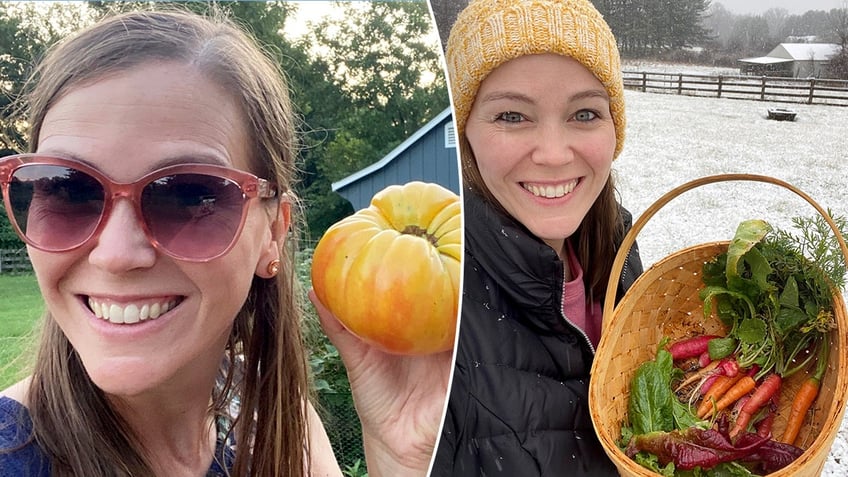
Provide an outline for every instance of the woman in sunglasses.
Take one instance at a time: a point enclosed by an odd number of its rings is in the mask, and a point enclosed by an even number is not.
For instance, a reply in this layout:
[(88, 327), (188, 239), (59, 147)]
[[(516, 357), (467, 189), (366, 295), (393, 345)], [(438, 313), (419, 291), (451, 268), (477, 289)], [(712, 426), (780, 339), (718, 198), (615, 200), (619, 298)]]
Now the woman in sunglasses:
[[(33, 372), (29, 378), (0, 393), (0, 475), (129, 476), (249, 475), (254, 476), (341, 475), (322, 424), (311, 405), (306, 361), (299, 328), (299, 306), (292, 263), (295, 233), (290, 233), (297, 206), (291, 190), (295, 155), (294, 116), (280, 72), (246, 35), (224, 20), (214, 20), (185, 13), (130, 13), (107, 19), (54, 47), (38, 67), (28, 103), (31, 153), (0, 159), (0, 178), (9, 218), (26, 244), (47, 308)], [(371, 475), (421, 475), (429, 462), (449, 370), (449, 355), (404, 360), (379, 353), (349, 335), (316, 301), (325, 328), (346, 362), (361, 419)], [(402, 405), (423, 401), (434, 404), (411, 411)]]

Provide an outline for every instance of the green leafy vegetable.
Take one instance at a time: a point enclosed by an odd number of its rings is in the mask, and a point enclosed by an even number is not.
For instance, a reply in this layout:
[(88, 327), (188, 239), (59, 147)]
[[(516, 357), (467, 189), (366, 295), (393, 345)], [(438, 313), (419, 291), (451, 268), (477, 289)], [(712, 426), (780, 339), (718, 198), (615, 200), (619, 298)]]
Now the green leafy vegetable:
[(657, 353), (655, 360), (644, 362), (637, 370), (632, 380), (629, 407), (630, 423), (634, 434), (644, 434), (657, 431), (669, 431), (674, 429), (674, 414), (673, 403), (676, 399), (671, 390), (671, 381), (675, 371), (671, 354), (664, 349), (660, 349)]
[[(709, 351), (712, 359), (735, 354), (741, 367), (759, 366), (757, 378), (773, 371), (785, 377), (801, 368), (795, 361), (802, 352), (820, 340), (834, 325), (832, 309), (833, 284), (844, 282), (845, 269), (844, 261), (834, 239), (829, 241), (832, 234), (823, 219), (793, 219), (794, 223), (801, 229), (801, 237), (773, 228), (763, 220), (749, 220), (740, 224), (725, 253), (703, 266), (703, 280), (705, 287), (700, 293), (706, 316), (714, 312), (731, 329), (724, 341), (717, 341)], [(804, 256), (804, 251), (812, 252), (812, 257)], [(734, 342), (737, 348), (728, 350)]]

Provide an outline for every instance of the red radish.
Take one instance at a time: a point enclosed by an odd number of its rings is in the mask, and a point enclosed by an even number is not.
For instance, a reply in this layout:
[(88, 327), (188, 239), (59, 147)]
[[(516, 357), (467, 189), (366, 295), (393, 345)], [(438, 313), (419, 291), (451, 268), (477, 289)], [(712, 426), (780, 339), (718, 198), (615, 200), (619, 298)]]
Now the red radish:
[[(708, 364), (682, 381), (674, 391), (677, 392), (686, 387), (701, 379), (708, 380), (719, 374), (722, 374), (722, 370), (718, 369), (719, 361), (713, 361)], [(707, 391), (702, 387), (706, 384), (702, 382), (700, 394), (702, 394)]]
[(713, 374), (705, 379), (701, 386), (700, 391), (701, 395), (706, 395), (710, 389), (720, 376), (725, 376), (720, 374)]
[(739, 366), (735, 359), (728, 358), (724, 358), (720, 361), (719, 365), (725, 375), (732, 377), (736, 376), (739, 371)]
[(709, 365), (712, 361), (710, 357), (709, 352), (705, 352), (700, 354), (698, 358), (698, 362), (700, 367), (703, 368)]
[(696, 357), (700, 356), (703, 353), (708, 351), (708, 345), (709, 341), (720, 336), (712, 335), (699, 335), (694, 337), (681, 340), (669, 345), (668, 350), (671, 354), (674, 360), (679, 360)]

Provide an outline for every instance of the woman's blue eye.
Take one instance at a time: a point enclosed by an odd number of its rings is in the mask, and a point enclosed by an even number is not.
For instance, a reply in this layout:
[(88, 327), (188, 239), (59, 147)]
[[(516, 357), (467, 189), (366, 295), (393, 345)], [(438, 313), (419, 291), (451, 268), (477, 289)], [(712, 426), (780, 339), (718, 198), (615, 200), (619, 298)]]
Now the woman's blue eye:
[(584, 122), (592, 121), (598, 117), (594, 111), (588, 110), (580, 110), (575, 114), (575, 118), (577, 121)]
[(496, 117), (497, 120), (508, 122), (521, 122), (524, 118), (522, 114), (515, 112), (508, 111), (498, 114)]

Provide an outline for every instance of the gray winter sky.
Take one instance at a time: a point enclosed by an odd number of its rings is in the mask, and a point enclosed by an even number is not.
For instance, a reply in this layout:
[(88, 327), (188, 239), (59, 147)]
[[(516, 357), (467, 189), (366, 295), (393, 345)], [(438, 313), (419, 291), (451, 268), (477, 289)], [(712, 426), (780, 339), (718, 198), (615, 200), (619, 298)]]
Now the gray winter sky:
[(714, 0), (713, 3), (721, 3), (728, 11), (739, 14), (755, 14), (762, 13), (771, 8), (781, 8), (786, 10), (791, 14), (802, 14), (807, 11), (812, 10), (821, 10), (828, 11), (834, 8), (848, 8), (848, 1), (844, 0)]

